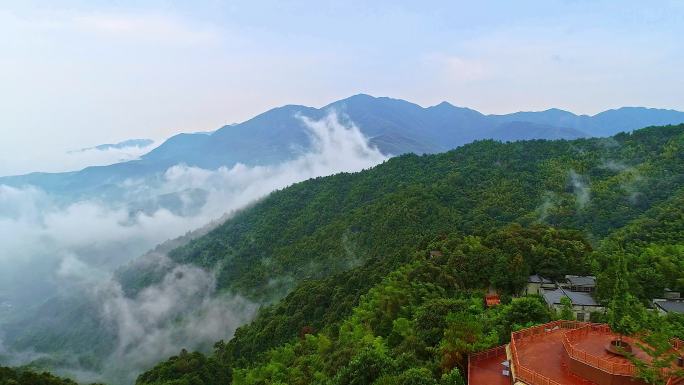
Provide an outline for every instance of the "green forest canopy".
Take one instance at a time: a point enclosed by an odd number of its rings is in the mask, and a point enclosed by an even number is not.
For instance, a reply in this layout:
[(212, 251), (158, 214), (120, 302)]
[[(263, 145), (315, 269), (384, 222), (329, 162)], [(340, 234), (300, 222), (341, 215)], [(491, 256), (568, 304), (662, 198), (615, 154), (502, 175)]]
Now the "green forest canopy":
[[(629, 265), (629, 293), (644, 303), (667, 288), (684, 290), (684, 125), (648, 128), (610, 138), (581, 139), (572, 141), (476, 142), (443, 154), (420, 156), (411, 154), (393, 158), (370, 170), (309, 180), (275, 192), (204, 236), (168, 253), (176, 263), (189, 263), (218, 271), (218, 287), (265, 304), (253, 322), (238, 329), (231, 341), (219, 341), (210, 355), (184, 351), (138, 377), (138, 385), (212, 384), (218, 380), (240, 384), (430, 383), (459, 384), (463, 376), (463, 361), (467, 353), (506, 341), (513, 329), (554, 318), (536, 297), (514, 298), (531, 273), (557, 278), (565, 274), (597, 274), (599, 299), (607, 301), (612, 291), (616, 255), (621, 254)], [(165, 272), (130, 268), (118, 273), (129, 295), (159, 280)], [(673, 315), (667, 319), (644, 317), (640, 326), (667, 325), (671, 334), (682, 336), (682, 320)], [(503, 306), (489, 310), (482, 308), (481, 295), (490, 285), (504, 294)], [(440, 257), (428, 258), (430, 249), (443, 251)], [(476, 338), (464, 338), (464, 330)]]
[[(616, 253), (622, 253), (630, 265), (630, 294), (644, 301), (661, 294), (665, 287), (683, 289), (684, 256), (681, 245), (684, 238), (684, 126), (645, 129), (605, 139), (585, 139), (573, 141), (477, 142), (444, 154), (428, 156), (405, 155), (358, 174), (343, 174), (304, 182), (278, 192), (207, 235), (170, 253), (175, 260), (210, 267), (226, 261), (219, 280), (224, 289), (247, 293), (256, 299), (278, 298), (279, 292), (265, 284), (276, 276), (290, 276), (298, 284), (281, 301), (263, 309), (252, 323), (239, 329), (231, 341), (217, 343), (211, 365), (182, 373), (170, 370), (188, 358), (186, 352), (140, 376), (138, 384), (168, 384), (215, 366), (230, 368), (234, 384), (356, 383), (416, 383), (411, 378), (427, 378), (426, 383), (459, 383), (466, 353), (506, 341), (511, 330), (554, 317), (536, 298), (506, 299), (500, 308), (485, 311), (481, 303), (482, 291), (491, 285), (508, 295), (517, 294), (532, 272), (556, 278), (566, 274), (598, 274), (600, 300), (609, 300)], [(671, 334), (682, 337), (682, 317), (657, 318), (644, 315), (640, 326), (667, 325)], [(442, 250), (442, 257), (427, 259), (428, 250)], [(476, 339), (459, 336), (464, 329)]]

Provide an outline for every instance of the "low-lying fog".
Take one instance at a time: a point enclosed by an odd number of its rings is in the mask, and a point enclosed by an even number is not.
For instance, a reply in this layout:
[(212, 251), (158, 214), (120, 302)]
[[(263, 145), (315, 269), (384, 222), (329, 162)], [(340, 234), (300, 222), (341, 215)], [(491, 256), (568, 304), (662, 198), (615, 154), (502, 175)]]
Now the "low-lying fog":
[[(118, 383), (132, 383), (139, 372), (184, 348), (205, 347), (222, 338), (230, 337), (236, 327), (248, 321), (258, 306), (238, 296), (216, 293), (213, 273), (190, 266), (169, 266), (172, 270), (161, 282), (140, 292), (133, 299), (125, 296), (119, 283), (112, 279), (112, 272), (118, 267), (141, 255), (163, 241), (180, 236), (262, 198), (273, 191), (310, 178), (373, 167), (387, 158), (371, 146), (356, 126), (341, 124), (334, 112), (318, 122), (301, 117), (311, 136), (311, 151), (297, 158), (278, 165), (250, 167), (239, 164), (231, 168), (208, 170), (179, 165), (169, 168), (163, 175), (143, 180), (128, 180), (121, 186), (126, 192), (125, 202), (108, 202), (97, 196), (66, 203), (32, 186), (17, 188), (0, 185), (0, 359), (0, 363), (19, 365), (45, 356), (40, 350), (30, 347), (18, 351), (9, 343), (12, 339), (5, 325), (31, 314), (50, 298), (81, 296), (96, 304), (97, 316), (111, 326), (116, 337), (100, 371), (85, 370), (73, 361), (60, 356), (60, 362), (67, 363), (59, 370), (87, 381), (101, 380)], [(176, 210), (170, 210), (159, 203), (160, 197), (170, 195), (177, 197)], [(155, 255), (152, 263), (172, 264), (164, 255)], [(140, 211), (138, 202), (146, 202), (147, 207)]]

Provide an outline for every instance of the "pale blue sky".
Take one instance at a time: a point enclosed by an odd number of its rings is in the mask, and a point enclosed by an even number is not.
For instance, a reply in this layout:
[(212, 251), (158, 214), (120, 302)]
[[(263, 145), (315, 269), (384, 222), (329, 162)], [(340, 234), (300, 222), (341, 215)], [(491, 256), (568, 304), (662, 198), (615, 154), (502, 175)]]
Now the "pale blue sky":
[(112, 1), (0, 1), (0, 174), (23, 172), (59, 163), (59, 156), (66, 150), (135, 137), (163, 138), (179, 131), (212, 130), (226, 123), (242, 121), (262, 111), (285, 103), (318, 106), (359, 92), (407, 99), (428, 106), (444, 100), (491, 114), (556, 107), (589, 114), (624, 105), (684, 109), (684, 1), (515, 0), (487, 1), (217, 1)]

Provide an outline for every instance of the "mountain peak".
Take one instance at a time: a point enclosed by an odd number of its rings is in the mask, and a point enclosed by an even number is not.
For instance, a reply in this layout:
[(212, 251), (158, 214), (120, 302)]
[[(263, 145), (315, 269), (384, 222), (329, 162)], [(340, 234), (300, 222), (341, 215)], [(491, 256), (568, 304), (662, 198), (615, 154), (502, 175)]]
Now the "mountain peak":
[(457, 107), (450, 103), (446, 101), (442, 101), (442, 102), (434, 106), (429, 107), (431, 108), (457, 108)]

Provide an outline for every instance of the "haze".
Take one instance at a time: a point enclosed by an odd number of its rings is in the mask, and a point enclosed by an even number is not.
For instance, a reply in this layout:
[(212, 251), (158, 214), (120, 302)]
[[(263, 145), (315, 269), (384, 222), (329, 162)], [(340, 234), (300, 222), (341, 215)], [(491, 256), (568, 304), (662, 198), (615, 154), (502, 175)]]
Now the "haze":
[[(409, 2), (405, 1), (303, 1), (285, 4), (279, 1), (149, 1), (143, 5), (130, 1), (4, 1), (0, 2), (0, 175), (71, 169), (94, 162), (64, 155), (70, 150), (132, 138), (162, 139), (178, 132), (213, 130), (225, 124), (242, 121), (268, 109), (285, 104), (319, 105), (360, 92), (408, 99), (427, 106), (444, 100), (490, 114), (555, 107), (588, 114), (627, 104), (684, 110), (682, 64), (684, 57), (680, 36), (684, 36), (684, 4), (674, 1), (661, 1), (655, 10), (638, 1), (452, 1)], [(103, 163), (135, 157), (138, 153), (126, 155), (114, 154)]]

